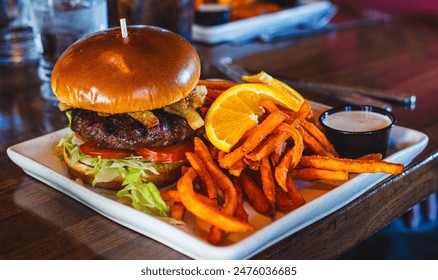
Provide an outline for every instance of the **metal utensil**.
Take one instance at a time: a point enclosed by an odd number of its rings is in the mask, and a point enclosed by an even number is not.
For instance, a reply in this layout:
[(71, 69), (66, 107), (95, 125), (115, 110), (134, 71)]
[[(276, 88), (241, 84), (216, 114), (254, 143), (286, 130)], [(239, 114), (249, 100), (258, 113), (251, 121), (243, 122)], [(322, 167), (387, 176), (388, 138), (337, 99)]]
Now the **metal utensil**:
[[(320, 92), (329, 93), (333, 96), (341, 100), (354, 104), (366, 104), (380, 107), (390, 111), (392, 110), (392, 106), (384, 101), (393, 103), (406, 105), (411, 109), (415, 108), (416, 97), (413, 95), (399, 94), (390, 92), (358, 87), (349, 87), (330, 84), (310, 81), (299, 79), (281, 79), (281, 80), (292, 87), (312, 89)], [(242, 75), (248, 75), (249, 73), (234, 63), (232, 58), (228, 57), (221, 57), (215, 65), (218, 70), (234, 81), (241, 82)]]
[[(330, 94), (340, 100), (345, 102), (357, 105), (362, 105), (364, 104), (376, 106), (391, 111), (393, 106), (384, 102), (355, 93), (351, 92), (347, 93), (339, 92), (341, 93), (323, 90), (324, 94)], [(242, 82), (241, 75), (249, 75), (250, 73), (246, 71), (239, 66), (233, 63), (233, 60), (229, 57), (220, 58), (215, 66), (220, 71), (232, 80), (238, 82)], [(310, 87), (306, 84), (301, 84), (301, 82), (298, 86), (300, 88), (309, 88), (314, 89), (314, 87)], [(289, 81), (281, 80), (293, 87), (297, 87), (297, 84), (298, 83), (289, 83)], [(318, 88), (318, 92), (322, 92), (320, 88)]]
[(287, 79), (283, 81), (292, 86), (296, 85), (303, 86), (311, 88), (316, 88), (327, 91), (347, 94), (356, 94), (370, 97), (371, 98), (375, 98), (396, 104), (400, 104), (408, 107), (411, 109), (415, 108), (416, 99), (416, 95), (405, 94), (401, 94), (389, 91), (384, 91), (380, 90), (361, 87), (354, 87), (335, 85), (329, 84), (327, 83), (315, 82), (299, 79), (293, 80)]

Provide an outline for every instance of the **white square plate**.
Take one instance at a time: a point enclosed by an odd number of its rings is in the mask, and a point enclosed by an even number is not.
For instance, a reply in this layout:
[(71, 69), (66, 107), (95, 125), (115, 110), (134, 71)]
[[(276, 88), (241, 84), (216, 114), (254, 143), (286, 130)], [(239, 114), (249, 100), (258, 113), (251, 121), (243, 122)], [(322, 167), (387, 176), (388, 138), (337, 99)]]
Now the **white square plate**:
[[(220, 246), (215, 246), (206, 242), (206, 231), (201, 230), (205, 225), (188, 213), (185, 226), (173, 226), (121, 203), (114, 197), (89, 186), (83, 186), (75, 182), (69, 174), (63, 163), (52, 151), (62, 137), (69, 135), (71, 129), (67, 128), (49, 134), (14, 145), (7, 150), (9, 157), (29, 175), (84, 204), (104, 216), (122, 225), (160, 242), (190, 257), (197, 259), (247, 259), (271, 245), (309, 225), (337, 210), (353, 200), (390, 175), (380, 173), (359, 175), (339, 186), (335, 186), (322, 182), (297, 180), (297, 184), (307, 203), (298, 209), (287, 214), (277, 214), (272, 219), (255, 213), (249, 205), (245, 205), (250, 216), (249, 221), (258, 229), (252, 232), (244, 234), (228, 234), (227, 243)], [(407, 164), (424, 149), (428, 142), (428, 137), (421, 132), (395, 125), (391, 134), (389, 156), (384, 160), (400, 163)], [(315, 103), (311, 103), (316, 115), (328, 107)]]

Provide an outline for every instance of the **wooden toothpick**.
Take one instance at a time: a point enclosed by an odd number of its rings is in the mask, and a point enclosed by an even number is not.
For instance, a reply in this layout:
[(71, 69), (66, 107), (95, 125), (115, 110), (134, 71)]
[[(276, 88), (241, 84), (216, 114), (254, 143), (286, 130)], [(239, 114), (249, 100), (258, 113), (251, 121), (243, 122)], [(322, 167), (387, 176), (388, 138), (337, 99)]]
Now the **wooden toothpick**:
[(125, 18), (121, 18), (120, 20), (120, 24), (121, 28), (122, 38), (125, 39), (128, 37), (128, 32), (126, 23), (126, 19)]

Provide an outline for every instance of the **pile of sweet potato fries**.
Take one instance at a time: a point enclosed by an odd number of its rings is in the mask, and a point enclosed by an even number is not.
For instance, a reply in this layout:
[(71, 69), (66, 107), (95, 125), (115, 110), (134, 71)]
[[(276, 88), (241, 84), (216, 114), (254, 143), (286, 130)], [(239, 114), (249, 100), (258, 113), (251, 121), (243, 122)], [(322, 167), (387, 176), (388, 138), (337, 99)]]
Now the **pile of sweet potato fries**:
[[(313, 112), (308, 102), (304, 102), (299, 111), (295, 112), (279, 107), (269, 100), (263, 100), (260, 104), (266, 113), (260, 118), (260, 123), (248, 131), (229, 153), (217, 150), (205, 137), (194, 138), (194, 151), (186, 154), (190, 166), (185, 167), (176, 189), (161, 191), (164, 200), (172, 203), (171, 212), (172, 217), (183, 220), (185, 210), (211, 225), (207, 240), (210, 244), (219, 244), (227, 232), (243, 232), (255, 229), (248, 221), (248, 215), (243, 206), (244, 199), (260, 214), (270, 216), (276, 211), (289, 212), (305, 204), (305, 200), (295, 185), (294, 179), (344, 181), (349, 180), (350, 174), (361, 173), (381, 172), (396, 174), (403, 172), (403, 165), (383, 161), (381, 154), (371, 154), (358, 159), (339, 158), (333, 146), (315, 122)], [(207, 97), (212, 101), (223, 91), (235, 84), (223, 81), (207, 81), (201, 80), (199, 84), (206, 86), (208, 91)]]

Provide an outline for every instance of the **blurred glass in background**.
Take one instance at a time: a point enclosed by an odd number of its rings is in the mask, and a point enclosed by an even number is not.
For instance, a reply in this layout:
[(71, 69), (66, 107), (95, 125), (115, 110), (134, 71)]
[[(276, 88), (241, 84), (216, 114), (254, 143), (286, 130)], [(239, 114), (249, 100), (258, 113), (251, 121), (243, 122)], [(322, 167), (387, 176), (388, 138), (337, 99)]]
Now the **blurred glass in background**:
[(119, 18), (126, 18), (127, 24), (130, 25), (151, 25), (161, 27), (174, 32), (183, 36), (186, 40), (191, 41), (192, 26), (194, 19), (194, 0), (118, 0), (117, 7)]
[(52, 101), (57, 104), (57, 100), (52, 91), (50, 81), (53, 68), (57, 60), (64, 51), (72, 44), (79, 39), (89, 34), (106, 29), (108, 26), (108, 13), (106, 0), (31, 0), (32, 19), (32, 23), (34, 30), (36, 47), (41, 56), (38, 69), (38, 75), (42, 82), (41, 89), (42, 97), (49, 101)]
[(0, 65), (25, 65), (31, 63), (35, 63), (39, 60), (39, 55), (36, 50), (33, 39), (29, 6), (28, 0), (0, 0)]

